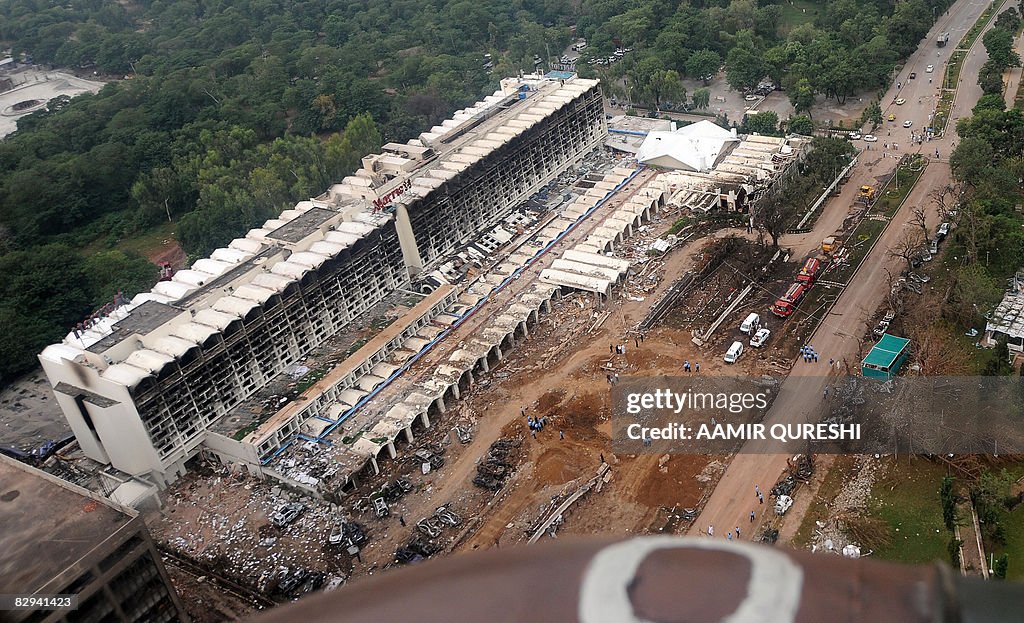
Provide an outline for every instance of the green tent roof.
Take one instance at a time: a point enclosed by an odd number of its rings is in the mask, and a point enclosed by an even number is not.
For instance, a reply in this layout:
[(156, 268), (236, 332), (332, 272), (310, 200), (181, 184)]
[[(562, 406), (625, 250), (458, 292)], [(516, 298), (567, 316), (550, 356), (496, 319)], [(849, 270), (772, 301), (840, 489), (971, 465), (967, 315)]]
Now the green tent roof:
[(863, 365), (879, 369), (886, 369), (890, 368), (907, 347), (911, 339), (893, 336), (886, 333), (881, 338), (878, 343), (874, 346), (863, 361)]

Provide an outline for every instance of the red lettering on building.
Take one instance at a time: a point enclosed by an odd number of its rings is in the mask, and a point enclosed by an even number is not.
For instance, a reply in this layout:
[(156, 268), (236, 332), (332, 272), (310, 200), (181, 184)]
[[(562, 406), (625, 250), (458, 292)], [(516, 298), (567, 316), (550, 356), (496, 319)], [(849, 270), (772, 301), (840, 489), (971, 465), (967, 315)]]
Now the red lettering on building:
[(374, 206), (379, 209), (382, 209), (389, 204), (396, 198), (404, 193), (411, 187), (411, 183), (409, 181), (405, 181), (404, 183), (380, 197), (373, 200)]

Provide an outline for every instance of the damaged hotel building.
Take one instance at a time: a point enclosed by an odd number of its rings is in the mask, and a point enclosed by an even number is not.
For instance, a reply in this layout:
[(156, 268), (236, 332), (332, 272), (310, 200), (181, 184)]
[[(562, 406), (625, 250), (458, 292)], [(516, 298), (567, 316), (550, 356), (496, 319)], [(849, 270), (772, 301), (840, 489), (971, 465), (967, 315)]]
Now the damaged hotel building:
[[(44, 350), (38, 357), (83, 452), (123, 486), (112, 495), (125, 505), (136, 505), (185, 473), (185, 463), (203, 450), (262, 477), (267, 476), (327, 497), (352, 488), (362, 470), (376, 471), (382, 453), (395, 457), (395, 440), (412, 441), (414, 427), (423, 427), (472, 384), (474, 371), (484, 371), (521, 338), (561, 287), (605, 293), (628, 273), (629, 262), (605, 255), (668, 202), (676, 189), (658, 176), (573, 249), (567, 250), (485, 327), (427, 373), (404, 374), (435, 345), (542, 253), (638, 174), (636, 167), (614, 169), (554, 216), (546, 216), (533, 235), (491, 272), (462, 283), (453, 262), (472, 240), (477, 248), (492, 252), (521, 234), (528, 219), (517, 207), (603, 146), (608, 131), (597, 80), (528, 76), (503, 80), (499, 91), (406, 144), (390, 143), (363, 159), (363, 167), (319, 197), (305, 201), (131, 300)], [(422, 297), (404, 315), (335, 365), (297, 399), (247, 427), (235, 414), (239, 406), (388, 296), (413, 289)], [(792, 140), (775, 139), (766, 161), (782, 172), (790, 160)]]

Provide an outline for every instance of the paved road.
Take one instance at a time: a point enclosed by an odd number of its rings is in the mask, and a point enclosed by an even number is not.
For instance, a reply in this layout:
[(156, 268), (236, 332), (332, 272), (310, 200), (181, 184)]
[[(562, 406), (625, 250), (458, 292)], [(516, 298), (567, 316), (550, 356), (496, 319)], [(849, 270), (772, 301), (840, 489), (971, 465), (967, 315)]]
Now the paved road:
[[(888, 257), (887, 252), (902, 236), (912, 215), (908, 208), (899, 211), (819, 328), (808, 340), (825, 359), (816, 364), (797, 361), (766, 418), (767, 424), (804, 422), (817, 417), (829, 373), (838, 374), (839, 369), (829, 370), (827, 359), (847, 360), (854, 369), (858, 363), (858, 336), (865, 331), (865, 322), (887, 294), (886, 270), (898, 271), (901, 261)], [(898, 153), (939, 151), (945, 158), (954, 139), (955, 119), (969, 113), (978, 95), (965, 88), (955, 101), (949, 131), (944, 138), (914, 146), (909, 145), (909, 131), (899, 127), (872, 148), (861, 153), (859, 162), (839, 197), (830, 201), (810, 234), (787, 237), (781, 242), (801, 255), (814, 251), (823, 237), (838, 229), (847, 215), (858, 187), (891, 173), (896, 159), (883, 157), (882, 142), (903, 140)], [(717, 534), (724, 535), (731, 527), (747, 525), (750, 510), (760, 513), (767, 507), (757, 504), (754, 486), (759, 485), (762, 491), (768, 491), (785, 469), (787, 455), (743, 453), (735, 456), (689, 533), (696, 535), (706, 534), (708, 525), (716, 526)], [(902, 108), (890, 103), (889, 108), (905, 110), (902, 120), (910, 119), (916, 129), (926, 123), (937, 92), (936, 86), (951, 48), (936, 50), (935, 39), (940, 32), (950, 32), (951, 41), (958, 41), (988, 4), (977, 0), (960, 0), (941, 18), (903, 69), (902, 76), (916, 70), (919, 78), (892, 87), (883, 100), (893, 102), (898, 96), (909, 100)], [(940, 161), (932, 161), (907, 199), (907, 205), (931, 205), (930, 192), (950, 179), (948, 166)], [(977, 53), (965, 63), (963, 75), (974, 77), (984, 60)], [(924, 69), (929, 64), (935, 64), (934, 81), (930, 86)], [(932, 227), (938, 220), (934, 208), (931, 215)]]

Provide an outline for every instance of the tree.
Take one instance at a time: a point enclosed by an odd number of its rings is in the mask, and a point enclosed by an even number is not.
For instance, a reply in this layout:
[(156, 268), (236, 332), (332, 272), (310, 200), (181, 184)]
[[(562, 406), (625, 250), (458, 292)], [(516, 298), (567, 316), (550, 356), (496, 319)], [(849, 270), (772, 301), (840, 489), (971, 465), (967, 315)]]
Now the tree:
[(787, 128), (790, 133), (805, 136), (809, 136), (813, 135), (814, 129), (813, 121), (807, 115), (798, 115), (789, 118), (787, 122)]
[(990, 59), (982, 67), (978, 75), (978, 83), (984, 93), (990, 95), (994, 94), (997, 95), (1001, 94), (1004, 86), (1002, 78), (1003, 68), (999, 64), (994, 62)]
[(729, 52), (726, 58), (726, 79), (731, 87), (738, 90), (746, 90), (753, 89), (766, 74), (766, 66), (762, 57), (753, 44), (752, 39), (749, 35), (743, 38), (737, 37), (737, 44)]
[(961, 548), (964, 542), (954, 536), (951, 539), (947, 546), (947, 550), (950, 558), (950, 562), (954, 569), (959, 569), (961, 565)]
[(1008, 67), (1020, 65), (1020, 58), (1013, 50), (1013, 34), (1009, 31), (998, 28), (994, 28), (987, 31), (983, 37), (983, 43), (986, 49), (990, 62), (1001, 71)]
[(703, 49), (695, 52), (687, 59), (685, 68), (687, 75), (693, 78), (701, 79), (706, 86), (722, 66), (722, 59), (715, 51), (707, 49)]
[(790, 89), (789, 96), (790, 100), (797, 114), (805, 113), (810, 116), (810, 111), (814, 101), (814, 91), (809, 80), (805, 78), (798, 81), (794, 88)]
[(949, 214), (957, 208), (963, 192), (963, 184), (959, 182), (955, 183), (951, 182), (935, 189), (931, 196), (932, 199), (939, 208), (940, 219), (947, 220), (950, 218)]
[(795, 199), (799, 192), (796, 184), (781, 182), (781, 187), (777, 187), (757, 202), (752, 209), (754, 226), (768, 234), (771, 239), (773, 248), (778, 248), (778, 239), (796, 218), (799, 208)]
[(997, 339), (996, 346), (992, 352), (992, 356), (987, 363), (983, 372), (985, 376), (1005, 376), (1011, 374), (1013, 370), (1010, 361), (1010, 356), (1008, 348), (1007, 338), (1005, 336)]
[(927, 214), (925, 209), (919, 206), (913, 207), (913, 216), (910, 222), (913, 225), (920, 227), (923, 239), (927, 241), (931, 237), (927, 223)]
[(703, 110), (708, 108), (710, 104), (710, 89), (706, 88), (697, 88), (692, 95), (692, 101), (694, 108)]
[(905, 232), (897, 242), (889, 249), (888, 254), (891, 257), (904, 260), (906, 262), (908, 270), (913, 270), (913, 260), (921, 253), (924, 242), (924, 239), (917, 230)]
[(945, 310), (954, 320), (965, 326), (974, 326), (981, 314), (1002, 298), (1002, 289), (999, 283), (988, 274), (984, 267), (976, 263), (972, 263), (958, 269), (955, 273), (949, 306)]
[(1008, 566), (1008, 554), (1004, 553), (1003, 555), (996, 559), (993, 565), (993, 575), (996, 579), (1005, 580), (1007, 576)]
[(755, 114), (747, 113), (744, 122), (745, 131), (757, 134), (771, 135), (777, 133), (779, 119), (778, 114), (773, 111), (760, 111)]
[(116, 294), (120, 292), (124, 296), (129, 299), (136, 294), (150, 289), (157, 281), (158, 274), (157, 266), (143, 258), (129, 255), (119, 250), (98, 251), (84, 261), (84, 270), (86, 277), (85, 285), (94, 307), (99, 307), (114, 300)]
[(877, 100), (870, 102), (862, 114), (861, 121), (862, 124), (870, 122), (873, 126), (873, 128), (876, 128), (883, 123), (883, 116), (881, 107), (879, 102)]
[(940, 498), (942, 506), (943, 520), (947, 528), (952, 531), (956, 524), (957, 517), (956, 508), (958, 500), (954, 490), (955, 479), (950, 476), (945, 476), (942, 481), (940, 488)]
[(992, 164), (994, 154), (992, 146), (981, 138), (968, 137), (963, 139), (957, 146), (950, 157), (950, 167), (954, 177), (958, 180), (967, 184), (975, 184), (979, 180), (981, 172)]
[(642, 100), (652, 105), (656, 109), (660, 109), (660, 102), (675, 98), (685, 93), (678, 74), (675, 70), (665, 69), (659, 58), (651, 56), (639, 62), (630, 73), (638, 95)]

